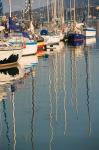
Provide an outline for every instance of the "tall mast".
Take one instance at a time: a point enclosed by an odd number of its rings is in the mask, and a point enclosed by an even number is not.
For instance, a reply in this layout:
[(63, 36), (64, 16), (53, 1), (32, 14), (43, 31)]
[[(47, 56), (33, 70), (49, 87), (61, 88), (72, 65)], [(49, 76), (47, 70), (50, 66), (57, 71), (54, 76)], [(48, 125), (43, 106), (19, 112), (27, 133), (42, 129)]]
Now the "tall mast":
[(62, 25), (64, 22), (64, 0), (62, 0), (62, 13), (61, 17), (62, 21)]
[(49, 0), (47, 0), (47, 20), (49, 24)]
[(29, 17), (30, 21), (32, 21), (32, 17), (31, 10), (31, 0), (28, 0), (29, 4)]
[(88, 17), (89, 19), (90, 8), (89, 4), (89, 0), (88, 1)]
[(74, 1), (74, 23), (75, 21), (75, 0)]
[(71, 0), (70, 1), (70, 21), (71, 19)]
[(56, 13), (56, 0), (54, 2), (54, 22), (55, 22), (57, 14)]
[(9, 0), (9, 14), (11, 18), (11, 0)]

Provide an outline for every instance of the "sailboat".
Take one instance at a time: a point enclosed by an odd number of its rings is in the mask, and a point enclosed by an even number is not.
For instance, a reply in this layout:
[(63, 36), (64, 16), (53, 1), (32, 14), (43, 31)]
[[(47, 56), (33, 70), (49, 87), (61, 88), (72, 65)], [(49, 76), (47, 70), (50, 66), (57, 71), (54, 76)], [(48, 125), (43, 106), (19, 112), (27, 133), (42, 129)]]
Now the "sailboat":
[[(9, 0), (10, 18), (9, 16), (9, 29), (14, 31), (14, 33), (10, 33), (10, 36), (7, 42), (12, 44), (16, 46), (17, 45), (21, 45), (22, 49), (22, 56), (32, 55), (37, 53), (37, 48), (38, 46), (36, 41), (34, 41), (34, 40), (31, 35), (32, 34), (28, 34), (30, 33), (24, 31), (24, 32), (21, 31), (19, 26), (16, 26), (16, 25), (12, 19), (11, 16), (11, 0)], [(29, 5), (28, 3), (29, 7), (29, 11), (30, 21), (30, 25), (29, 32), (35, 33), (34, 32), (34, 28), (32, 23), (31, 8), (31, 0), (28, 1)], [(18, 33), (17, 31), (18, 29)]]
[(4, 39), (2, 35), (4, 30), (6, 29), (2, 26), (0, 26), (0, 68), (7, 67), (17, 64), (22, 55), (22, 50), (18, 48), (16, 48), (11, 45), (5, 41), (2, 39)]
[[(85, 37), (88, 38), (92, 37), (96, 37), (96, 29), (94, 27), (90, 27), (86, 25), (85, 26), (83, 30)], [(88, 0), (88, 4), (87, 2), (88, 8), (87, 12), (88, 16), (87, 14), (87, 19), (91, 18), (90, 17), (90, 0)]]
[[(76, 5), (75, 1), (77, 0), (74, 0), (74, 20), (72, 21), (74, 21), (72, 25), (71, 30), (68, 34), (68, 41), (71, 42), (81, 42), (82, 41), (83, 42), (85, 38), (84, 33), (83, 35), (81, 25), (83, 24), (80, 24), (76, 23), (76, 19), (75, 8), (75, 3)], [(79, 27), (78, 28), (78, 26), (79, 26)]]

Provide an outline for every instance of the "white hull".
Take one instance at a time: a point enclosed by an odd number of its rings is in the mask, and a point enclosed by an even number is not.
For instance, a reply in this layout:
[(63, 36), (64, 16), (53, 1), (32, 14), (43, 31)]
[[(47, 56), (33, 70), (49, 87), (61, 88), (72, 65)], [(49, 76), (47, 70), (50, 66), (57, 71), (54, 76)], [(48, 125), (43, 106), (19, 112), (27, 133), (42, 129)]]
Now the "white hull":
[(37, 49), (38, 45), (37, 44), (34, 40), (30, 40), (27, 38), (21, 38), (13, 37), (9, 39), (8, 42), (14, 45), (19, 45), (17, 46), (23, 47), (22, 50), (22, 56), (31, 55), (33, 55), (37, 53)]
[(87, 37), (95, 37), (96, 35), (96, 29), (92, 28), (88, 28), (84, 29), (84, 35)]
[(37, 53), (37, 51), (38, 45), (36, 44), (32, 44), (34, 45), (26, 45), (26, 48), (23, 48), (22, 52), (22, 56), (31, 55), (33, 55)]
[(60, 36), (54, 35), (50, 36), (42, 36), (44, 39), (44, 43), (45, 41), (46, 45), (50, 44), (59, 43), (60, 41)]
[(6, 49), (7, 50), (2, 50), (1, 48), (0, 53), (0, 68), (3, 67), (4, 67), (18, 63), (18, 62), (20, 59), (22, 55), (22, 50), (20, 49), (16, 50), (18, 49), (14, 50), (10, 48), (8, 50)]
[(15, 50), (11, 49), (13, 50), (10, 49), (8, 50), (0, 50), (0, 60), (7, 59), (12, 55), (17, 55), (15, 56), (19, 55), (18, 61), (21, 57), (22, 55), (22, 50), (21, 49), (19, 50)]

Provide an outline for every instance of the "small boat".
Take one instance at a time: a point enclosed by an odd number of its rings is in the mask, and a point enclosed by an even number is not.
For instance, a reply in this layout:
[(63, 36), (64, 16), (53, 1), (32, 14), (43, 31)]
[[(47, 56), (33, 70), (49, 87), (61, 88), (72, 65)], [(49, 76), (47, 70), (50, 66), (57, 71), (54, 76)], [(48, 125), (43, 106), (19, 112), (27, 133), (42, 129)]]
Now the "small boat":
[(93, 27), (87, 27), (83, 29), (85, 37), (87, 38), (92, 37), (96, 37), (96, 29)]
[(44, 38), (44, 42), (47, 44), (45, 45), (56, 44), (60, 42), (60, 35), (55, 34), (53, 33), (49, 33), (48, 30), (44, 29), (42, 29), (40, 33), (40, 35)]
[(11, 45), (9, 43), (0, 41), (0, 68), (3, 67), (5, 67), (17, 64), (20, 59), (22, 55), (22, 49), (15, 47), (14, 47)]

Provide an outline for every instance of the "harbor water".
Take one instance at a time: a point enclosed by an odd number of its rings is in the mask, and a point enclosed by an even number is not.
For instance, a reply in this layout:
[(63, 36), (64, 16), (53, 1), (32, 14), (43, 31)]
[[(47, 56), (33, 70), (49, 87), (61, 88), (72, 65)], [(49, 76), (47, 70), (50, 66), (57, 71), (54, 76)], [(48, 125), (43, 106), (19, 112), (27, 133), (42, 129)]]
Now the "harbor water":
[(34, 57), (27, 56), (27, 62), (24, 57), (22, 62), (17, 66), (7, 69), (0, 69), (0, 150), (53, 150), (99, 150), (99, 88), (99, 38), (92, 38), (94, 39), (89, 39), (83, 44), (79, 46), (73, 46), (65, 44), (62, 50), (49, 53), (48, 57), (42, 57), (32, 56)]

